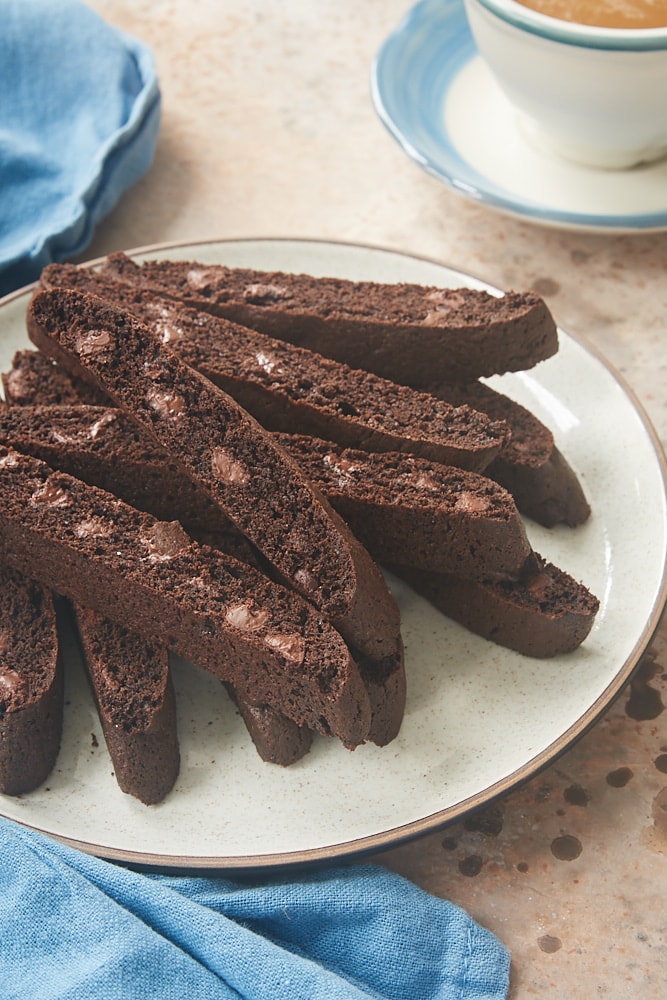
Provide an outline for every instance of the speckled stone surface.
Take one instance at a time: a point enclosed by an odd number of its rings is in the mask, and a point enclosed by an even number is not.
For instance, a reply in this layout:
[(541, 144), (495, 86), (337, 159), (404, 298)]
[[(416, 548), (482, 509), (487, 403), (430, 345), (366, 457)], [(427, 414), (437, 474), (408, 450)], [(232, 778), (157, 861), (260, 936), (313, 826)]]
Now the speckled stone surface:
[[(153, 169), (123, 200), (98, 231), (86, 257), (160, 241), (234, 237), (295, 236), (363, 242), (432, 257), (505, 288), (534, 289), (544, 296), (561, 325), (596, 346), (623, 376), (647, 412), (664, 444), (667, 439), (667, 396), (664, 389), (667, 358), (667, 235), (619, 236), (567, 232), (519, 222), (462, 199), (408, 160), (378, 121), (369, 97), (369, 69), (373, 55), (410, 5), (396, 0), (318, 2), (245, 0), (150, 3), (145, 0), (92, 0), (91, 5), (110, 21), (153, 45), (164, 97), (163, 124)], [(578, 744), (526, 785), (462, 822), (375, 858), (428, 889), (458, 903), (505, 942), (512, 954), (512, 1000), (537, 997), (663, 998), (667, 979), (667, 717), (667, 627), (660, 627), (634, 682)]]

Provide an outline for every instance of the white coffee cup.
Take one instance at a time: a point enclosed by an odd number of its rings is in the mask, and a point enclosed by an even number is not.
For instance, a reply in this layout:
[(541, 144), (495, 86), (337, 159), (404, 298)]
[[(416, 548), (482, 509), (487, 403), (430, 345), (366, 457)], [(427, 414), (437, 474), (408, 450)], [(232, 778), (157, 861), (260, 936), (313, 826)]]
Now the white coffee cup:
[(537, 12), (513, 0), (463, 0), (475, 44), (506, 96), (518, 111), (522, 128), (530, 140), (551, 152), (589, 166), (623, 169), (667, 155), (667, 28), (602, 28), (558, 19)]

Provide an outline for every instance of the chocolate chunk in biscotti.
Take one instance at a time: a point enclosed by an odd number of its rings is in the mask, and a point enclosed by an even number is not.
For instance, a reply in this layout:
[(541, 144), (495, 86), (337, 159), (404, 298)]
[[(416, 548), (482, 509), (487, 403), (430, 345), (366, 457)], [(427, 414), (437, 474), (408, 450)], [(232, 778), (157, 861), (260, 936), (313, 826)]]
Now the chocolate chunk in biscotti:
[[(179, 519), (198, 541), (213, 545), (235, 558), (267, 571), (266, 567), (246, 538), (224, 518), (219, 509), (170, 461), (169, 456), (119, 409), (82, 406), (10, 407), (0, 411), (0, 442), (44, 461), (52, 467), (73, 475), (90, 485), (102, 487), (134, 506), (167, 520)], [(405, 673), (400, 627), (397, 623), (395, 645), (383, 651), (377, 662), (363, 656), (358, 660), (361, 675), (375, 706), (368, 739), (383, 745), (394, 737), (405, 706)], [(251, 735), (257, 746), (265, 747), (268, 759), (280, 758), (291, 744), (303, 744), (301, 737), (289, 733), (289, 720), (272, 719), (269, 726), (267, 707), (261, 732)], [(261, 717), (252, 712), (245, 713), (239, 696), (239, 706), (249, 729), (255, 720), (260, 723)], [(353, 634), (343, 634), (353, 644)]]
[(494, 420), (504, 420), (511, 429), (509, 440), (485, 470), (485, 474), (500, 483), (514, 496), (518, 510), (547, 528), (560, 524), (575, 527), (585, 522), (591, 513), (579, 478), (556, 446), (552, 432), (531, 412), (510, 398), (479, 382), (459, 386), (429, 385), (426, 390), (456, 406), (468, 405), (486, 414)]
[(177, 522), (163, 523), (106, 493), (16, 451), (0, 447), (0, 559), (69, 598), (194, 661), (233, 687), (252, 704), (269, 704), (297, 723), (340, 738), (349, 747), (365, 741), (370, 725), (370, 707), (366, 690), (344, 641), (323, 616), (295, 592), (278, 585), (248, 565), (192, 541)]
[(484, 468), (507, 442), (508, 428), (502, 421), (493, 421), (467, 406), (454, 407), (427, 394), (397, 384), (248, 329), (228, 321), (170, 303), (149, 292), (105, 280), (89, 269), (79, 269), (64, 264), (47, 267), (40, 283), (43, 288), (70, 287), (100, 295), (147, 323), (155, 335), (182, 359), (236, 399), (269, 430), (308, 433), (372, 451), (399, 450), (478, 471)]
[(394, 656), (400, 643), (400, 614), (379, 569), (333, 509), (265, 430), (234, 400), (178, 358), (142, 323), (94, 296), (63, 289), (39, 292), (30, 305), (28, 322), (31, 339), (73, 373), (94, 379), (170, 453), (174, 461), (219, 505), (285, 580), (320, 608), (363, 654), (375, 659)]
[(464, 382), (483, 376), (529, 368), (557, 352), (558, 340), (556, 325), (543, 299), (532, 293), (507, 292), (503, 297), (468, 288), (450, 289), (403, 283), (390, 284), (261, 271), (179, 261), (147, 261), (139, 265), (123, 254), (111, 254), (103, 266), (104, 275), (152, 290), (343, 362), (399, 382), (422, 384), (435, 378), (452, 382)]
[(5, 402), (9, 405), (55, 404), (84, 403), (108, 405), (109, 401), (105, 394), (85, 381), (73, 379), (67, 371), (39, 352), (31, 350), (21, 350), (14, 353), (10, 370), (1, 374)]
[(176, 703), (166, 647), (162, 644), (144, 639), (90, 609), (74, 604), (73, 613), (85, 668), (88, 676), (117, 782), (122, 791), (150, 805), (162, 801), (173, 787), (179, 773), (180, 757), (177, 732)]
[(0, 794), (18, 795), (32, 791), (44, 782), (54, 767), (60, 746), (63, 716), (63, 672), (60, 658), (55, 608), (50, 591), (15, 569), (5, 565), (3, 560), (0, 564)]
[(400, 453), (369, 453), (354, 449), (344, 449), (331, 442), (300, 435), (280, 435), (278, 439), (327, 497), (372, 555), (382, 564), (397, 563), (438, 572), (448, 572), (471, 578), (517, 578), (532, 551), (523, 522), (509, 493), (495, 482), (483, 476)]
[(437, 574), (400, 567), (392, 567), (414, 590), (441, 611), (471, 631), (495, 643), (532, 657), (545, 658), (575, 651), (588, 636), (599, 608), (599, 601), (585, 586), (557, 567), (536, 554), (528, 564), (525, 575), (518, 581), (480, 581), (464, 580), (448, 574)]

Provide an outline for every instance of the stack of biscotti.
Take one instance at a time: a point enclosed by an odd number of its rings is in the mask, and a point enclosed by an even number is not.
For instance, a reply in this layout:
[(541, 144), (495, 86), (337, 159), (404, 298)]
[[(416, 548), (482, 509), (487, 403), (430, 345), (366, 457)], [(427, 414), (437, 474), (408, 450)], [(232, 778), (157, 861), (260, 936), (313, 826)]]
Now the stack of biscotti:
[[(533, 559), (529, 541), (510, 495), (496, 483), (476, 474), (399, 453), (369, 453), (302, 436), (281, 435), (277, 438), (329, 500), (379, 562), (405, 578), (446, 613), (487, 638), (513, 648), (530, 655), (548, 656), (574, 648), (584, 637), (583, 625), (592, 626), (596, 608), (585, 588), (554, 569), (549, 606), (529, 598), (539, 591), (531, 575), (541, 573), (539, 560)], [(131, 455), (139, 445), (121, 411), (84, 405), (70, 406), (11, 406), (0, 411), (0, 441), (97, 486), (115, 482), (114, 492), (124, 499), (140, 496), (140, 506), (154, 513), (162, 506), (160, 490), (160, 461), (174, 493), (183, 478), (174, 480), (168, 458), (143, 439), (138, 453), (155, 455), (144, 484), (140, 462), (130, 464), (133, 473), (129, 483), (119, 465), (120, 456)], [(246, 562), (253, 558), (237, 531), (215, 536), (216, 545)], [(522, 628), (515, 627), (517, 602), (530, 611), (536, 623), (529, 629), (525, 613)], [(477, 614), (464, 616), (458, 596), (466, 593), (465, 604), (477, 603)], [(580, 611), (574, 633), (569, 615), (577, 590)], [(507, 627), (497, 627), (505, 607), (509, 621)], [(550, 637), (537, 646), (535, 633)], [(279, 750), (269, 751), (269, 759), (276, 759)], [(495, 595), (493, 605), (488, 599), (489, 589)], [(278, 736), (282, 746), (288, 737)]]
[[(389, 447), (386, 440), (378, 444), (376, 429), (385, 412), (386, 399), (393, 418), (400, 412), (402, 436), (394, 439), (403, 452), (432, 455), (432, 444), (422, 447), (419, 414), (429, 407), (437, 415), (438, 402), (424, 403), (423, 393), (396, 396), (391, 383), (325, 360), (312, 352), (248, 331), (232, 321), (210, 315), (210, 305), (195, 311), (172, 300), (182, 292), (183, 274), (190, 265), (169, 262), (139, 267), (123, 255), (111, 255), (101, 276), (91, 270), (54, 265), (44, 270), (41, 287), (72, 287), (95, 292), (140, 316), (180, 356), (230, 392), (270, 428), (303, 427), (312, 433), (322, 428), (342, 446), (352, 440), (366, 450)], [(470, 414), (470, 404), (487, 413), (496, 426), (509, 425), (512, 432), (484, 469), (484, 476), (507, 482), (519, 508), (548, 527), (560, 522), (574, 526), (586, 519), (590, 511), (576, 476), (555, 446), (552, 433), (522, 406), (477, 381), (465, 386), (438, 386), (439, 396), (447, 390), (456, 412)], [(511, 306), (487, 295), (470, 292), (459, 298), (445, 296), (453, 308), (438, 315), (438, 331), (458, 335), (460, 358), (461, 316), (452, 305), (466, 303), (463, 315), (469, 320), (471, 304), (474, 300), (477, 328), (469, 346), (468, 370), (489, 363), (476, 357), (478, 345), (496, 337), (492, 351), (496, 371), (525, 365), (532, 349), (532, 364), (540, 358), (536, 330), (546, 331), (550, 325), (529, 295), (520, 307), (516, 296), (511, 297)], [(367, 284), (304, 278), (304, 301), (299, 296), (302, 276), (291, 276), (289, 302), (283, 315), (281, 301), (263, 301), (251, 315), (279, 315), (283, 333), (295, 308), (323, 313), (314, 328), (321, 330), (323, 324), (337, 329), (342, 314), (347, 317), (340, 332), (342, 344), (350, 338), (346, 324), (353, 312), (357, 324), (382, 298), (383, 286), (373, 285), (370, 303), (360, 301), (368, 290)], [(366, 517), (362, 527), (355, 519), (349, 523), (379, 561), (403, 564), (402, 554), (382, 551), (382, 538), (371, 539), (368, 530), (381, 536), (382, 504), (374, 518)], [(511, 342), (515, 356), (502, 362), (495, 311), (499, 309), (506, 329), (513, 309)], [(393, 317), (401, 340), (407, 308), (418, 311), (425, 296), (410, 286), (401, 311)], [(329, 498), (349, 522), (359, 507), (349, 496), (337, 498), (335, 487)], [(230, 278), (233, 297), (247, 276), (221, 267), (221, 281)], [(476, 576), (492, 579), (493, 568), (482, 558), (476, 560)], [(415, 560), (419, 546), (409, 554), (409, 569), (422, 567)], [(176, 280), (172, 288), (158, 282), (167, 272)], [(394, 285), (384, 288), (390, 304), (396, 302)], [(221, 284), (213, 298), (227, 302)], [(323, 487), (322, 468), (316, 481), (327, 493), (331, 480)], [(306, 337), (300, 327), (289, 340)], [(310, 476), (319, 464), (315, 455), (315, 464), (307, 467)], [(488, 329), (483, 331), (481, 316), (486, 316)], [(457, 455), (458, 464), (474, 465)], [(439, 566), (442, 571), (451, 574), (452, 566)], [(298, 461), (306, 459), (302, 449)], [(524, 337), (523, 348), (516, 345)]]
[(561, 523), (575, 527), (588, 517), (590, 510), (577, 476), (558, 449), (550, 431), (528, 411), (508, 397), (477, 381), (481, 377), (529, 368), (557, 352), (557, 329), (543, 301), (533, 294), (508, 293), (500, 298), (471, 289), (450, 290), (411, 285), (356, 282), (177, 261), (148, 261), (139, 265), (123, 253), (111, 254), (103, 267), (104, 276), (228, 319), (402, 384), (416, 386), (456, 406), (466, 405), (510, 426), (512, 435), (485, 471), (512, 492), (521, 512), (548, 527)]
[[(483, 607), (485, 589), (499, 582), (503, 583), (505, 600), (497, 600), (494, 613), (507, 628), (488, 628), (489, 616), (472, 616), (468, 627), (513, 647), (515, 634), (528, 632), (531, 619), (545, 612), (549, 623), (555, 623), (547, 640), (535, 641), (536, 628), (524, 644), (535, 655), (548, 655), (565, 648), (563, 630), (568, 634), (571, 649), (584, 638), (583, 618), (590, 629), (595, 612), (592, 602), (579, 601), (576, 629), (562, 612), (567, 588), (558, 571), (533, 554), (510, 498), (496, 484), (479, 475), (475, 482), (476, 474), (459, 469), (450, 470), (447, 486), (441, 480), (443, 465), (426, 458), (386, 451), (378, 466), (379, 456), (371, 449), (395, 447), (395, 441), (411, 441), (406, 451), (413, 451), (413, 425), (419, 422), (423, 425), (417, 439), (426, 438), (431, 448), (432, 430), (428, 425), (428, 415), (438, 417), (462, 409), (456, 403), (443, 410), (433, 396), (389, 384), (386, 379), (365, 376), (357, 381), (352, 369), (328, 364), (321, 358), (313, 371), (312, 352), (284, 351), (282, 345), (238, 328), (238, 324), (218, 321), (164, 301), (160, 304), (153, 290), (142, 289), (134, 274), (130, 282), (115, 280), (113, 295), (125, 310), (141, 317), (153, 327), (153, 349), (158, 338), (168, 344), (164, 351), (158, 341), (157, 360), (154, 352), (149, 358), (141, 344), (137, 353), (144, 375), (149, 371), (148, 382), (138, 379), (135, 371), (131, 376), (129, 393), (125, 396), (114, 372), (110, 372), (118, 358), (113, 344), (101, 343), (98, 335), (90, 337), (91, 329), (105, 332), (108, 325), (123, 343), (122, 354), (133, 351), (138, 344), (132, 336), (127, 340), (128, 321), (131, 332), (134, 325), (126, 315), (119, 324), (108, 323), (109, 311), (105, 312), (98, 301), (92, 308), (89, 298), (81, 299), (74, 306), (72, 298), (54, 293), (45, 310), (52, 328), (45, 332), (43, 312), (36, 318), (33, 310), (31, 330), (33, 338), (41, 348), (59, 359), (60, 365), (48, 364), (55, 381), (62, 378), (62, 391), (51, 398), (61, 405), (66, 398), (85, 399), (107, 404), (105, 410), (95, 415), (89, 410), (88, 435), (92, 426), (96, 428), (96, 436), (106, 436), (109, 427), (119, 428), (130, 416), (130, 427), (134, 427), (134, 443), (140, 453), (161, 452), (178, 476), (172, 478), (178, 485), (172, 492), (180, 494), (180, 484), (187, 482), (194, 490), (195, 499), (202, 496), (219, 514), (223, 495), (219, 490), (221, 473), (227, 495), (231, 486), (243, 486), (243, 463), (237, 463), (237, 453), (223, 455), (221, 463), (213, 461), (207, 470), (184, 453), (182, 443), (170, 436), (169, 422), (177, 422), (182, 411), (175, 394), (163, 391), (165, 377), (173, 390), (173, 363), (187, 363), (188, 377), (180, 382), (187, 411), (195, 401), (197, 414), (209, 416), (205, 401), (203, 409), (198, 398), (203, 385), (213, 379), (235, 394), (245, 407), (256, 408), (255, 398), (260, 398), (261, 408), (255, 413), (264, 422), (272, 426), (271, 414), (278, 412), (282, 421), (285, 413), (295, 409), (291, 424), (276, 424), (293, 430), (302, 424), (306, 412), (319, 409), (324, 415), (324, 428), (343, 427), (343, 442), (316, 441), (310, 436), (272, 438), (272, 460), (275, 464), (277, 454), (294, 459), (310, 485), (314, 482), (332, 505), (344, 513), (344, 520), (354, 524), (355, 534), (361, 535), (375, 557), (408, 578), (411, 572), (419, 574), (413, 585), (447, 612), (448, 599), (440, 594), (449, 568), (455, 590), (455, 581), (468, 579)], [(380, 650), (369, 639), (367, 625), (374, 615), (369, 615), (364, 622), (358, 610), (333, 619), (356, 655), (356, 668), (363, 678), (366, 696), (373, 707), (371, 718), (380, 718), (384, 708), (401, 704), (400, 690), (388, 696), (387, 673), (401, 686), (402, 673), (394, 667), (401, 658), (397, 642), (385, 641)], [(464, 465), (486, 471), (508, 451), (510, 441), (505, 424), (495, 416), (480, 420), (481, 406), (473, 409), (465, 403), (463, 409), (466, 419), (460, 422), (461, 412), (455, 415), (464, 432), (464, 448), (457, 443), (456, 459)], [(376, 512), (388, 513), (390, 525), (395, 514), (390, 501), (383, 510), (383, 492), (389, 496), (389, 489), (383, 490), (382, 468), (387, 485), (393, 476), (400, 481), (400, 502), (392, 506), (401, 509), (399, 537), (405, 525), (414, 520), (412, 540), (421, 538), (422, 544), (406, 544), (381, 548), (382, 542), (371, 543), (363, 534), (363, 525), (372, 525)], [(532, 341), (533, 360), (528, 362), (529, 352), (514, 352), (523, 358), (517, 367), (524, 367), (539, 360), (539, 351), (553, 352), (553, 345), (545, 347), (550, 338), (540, 341), (534, 330), (549, 328), (548, 320), (536, 322), (541, 311), (537, 300), (530, 303), (515, 298), (495, 332), (509, 323), (516, 333), (524, 324), (524, 342)], [(440, 546), (440, 553), (427, 539), (436, 535), (438, 530), (427, 526), (420, 504), (430, 494), (430, 509), (434, 511), (433, 486), (436, 482), (438, 492), (444, 488), (450, 500), (446, 510), (438, 510), (438, 524), (456, 524), (450, 531), (448, 544)], [(260, 733), (268, 718), (270, 734), (274, 717), (281, 715), (274, 706), (246, 698), (229, 678), (222, 678), (229, 684), (250, 729)], [(360, 477), (372, 475), (378, 484), (379, 504), (371, 495), (373, 490), (338, 489), (334, 480), (344, 478), (354, 480), (354, 476), (340, 475), (357, 469), (361, 465)], [(273, 571), (292, 587), (313, 598), (313, 589), (302, 575), (287, 573), (285, 564), (276, 566), (276, 547), (267, 546), (274, 565)], [(42, 285), (47, 288), (65, 284), (76, 288), (79, 278), (88, 292), (93, 272), (74, 269), (66, 282), (47, 268)], [(11, 379), (3, 377), (6, 396), (16, 402), (29, 401), (30, 391), (25, 392), (18, 374), (23, 366), (23, 359), (15, 364)], [(80, 433), (73, 428), (81, 413), (75, 418), (69, 413), (69, 430), (57, 429), (60, 418), (48, 418), (42, 413), (48, 425), (54, 422), (61, 450), (70, 451), (71, 439)], [(242, 363), (234, 367), (220, 331), (226, 330), (236, 342), (237, 351), (254, 354), (253, 366)], [(480, 315), (491, 307), (489, 301), (464, 296), (458, 307), (471, 316), (478, 309), (477, 328), (481, 330)], [(550, 601), (526, 601), (526, 594), (536, 595), (543, 583), (545, 569), (554, 569), (550, 579), (557, 581), (550, 591)], [(356, 425), (354, 433), (362, 437), (351, 439), (364, 448), (370, 446), (371, 452), (357, 452), (343, 447), (350, 439), (344, 437), (350, 424)], [(149, 387), (148, 414), (129, 397), (144, 385)], [(365, 408), (369, 396), (377, 401), (389, 402), (377, 426), (377, 413)], [(437, 328), (446, 309), (455, 306), (456, 296), (443, 295), (441, 301), (450, 300), (448, 306), (440, 310), (440, 318), (431, 315), (430, 326)], [(523, 618), (519, 627), (511, 628), (515, 608), (523, 602)], [(192, 364), (208, 377), (203, 381), (192, 380)], [(457, 379), (470, 378), (481, 373), (467, 370), (465, 375), (457, 368)], [(386, 625), (392, 621), (385, 601), (381, 600), (380, 607), (384, 609)], [(239, 517), (232, 504), (223, 504), (227, 515)], [(465, 534), (473, 528), (484, 528), (470, 543), (470, 536)], [(429, 574), (435, 575), (438, 586), (428, 590)], [(420, 564), (419, 559), (432, 558), (436, 549), (436, 563)], [(64, 326), (75, 328), (74, 341), (64, 332)], [(492, 529), (502, 523), (501, 535), (494, 540)], [(302, 724), (289, 719), (290, 724), (309, 735)], [(374, 703), (373, 680), (380, 698), (380, 705)], [(324, 390), (314, 409), (311, 405), (320, 388)], [(183, 321), (195, 334), (182, 335)], [(576, 594), (569, 590), (570, 605), (576, 605)], [(259, 460), (264, 468), (265, 451), (259, 450)], [(365, 649), (355, 648), (359, 638), (365, 641)], [(485, 435), (487, 439), (483, 444), (486, 450), (479, 449), (479, 439)], [(241, 525), (246, 532), (254, 526), (247, 521)], [(156, 493), (157, 478), (150, 486), (149, 492)], [(76, 316), (82, 319), (85, 313), (85, 323), (77, 327)], [(257, 454), (253, 454), (252, 469), (257, 468)], [(291, 391), (295, 386), (303, 393), (297, 397)], [(346, 513), (341, 509), (344, 502), (352, 506)], [(412, 426), (405, 432), (406, 414)], [(67, 417), (67, 409), (60, 406), (61, 416)], [(380, 299), (381, 286), (377, 286), (376, 302)], [(185, 521), (188, 516), (187, 510), (178, 516)], [(317, 429), (318, 424), (307, 424), (309, 430)], [(269, 746), (275, 745), (274, 735), (270, 735)], [(253, 368), (260, 370), (260, 379), (256, 378)], [(93, 290), (98, 293), (104, 289), (98, 284)], [(177, 365), (176, 369), (183, 376), (185, 369)], [(95, 327), (92, 317), (103, 321)], [(357, 510), (357, 522), (351, 512), (351, 508)], [(477, 450), (471, 462), (467, 455)], [(451, 602), (456, 617), (456, 599)], [(371, 738), (372, 720), (366, 738)], [(404, 562), (408, 558), (420, 568)], [(256, 546), (259, 539), (250, 531)], [(260, 530), (260, 540), (265, 543), (266, 539)], [(111, 311), (117, 322), (119, 313)], [(443, 553), (450, 563), (442, 562)], [(398, 717), (394, 711), (392, 726)], [(416, 502), (415, 491), (422, 497)], [(467, 328), (474, 329), (472, 319)], [(62, 363), (69, 367), (66, 375)], [(37, 296), (42, 305), (45, 298)], [(211, 468), (215, 474), (211, 483)], [(54, 339), (53, 329), (59, 331)], [(117, 407), (109, 410), (109, 403)], [(326, 612), (331, 616), (331, 605)], [(121, 381), (127, 376), (124, 370)]]
[[(274, 569), (327, 611), (350, 644), (367, 681), (368, 693), (375, 710), (367, 737), (383, 744), (396, 735), (404, 705), (404, 670), (398, 611), (376, 566), (322, 498), (317, 497), (292, 463), (237, 405), (181, 364), (180, 373), (165, 366), (162, 380), (156, 376), (159, 363), (154, 354), (155, 344), (142, 344), (150, 354), (148, 384), (151, 401), (158, 399), (157, 420), (170, 417), (170, 403), (164, 408), (165, 396), (170, 400), (187, 398), (190, 414), (194, 409), (200, 416), (199, 421), (190, 421), (179, 445), (181, 458), (193, 470), (192, 447), (198, 432), (201, 448), (209, 447), (209, 440), (220, 444), (211, 448), (210, 462), (200, 462), (193, 478), (218, 501), (224, 492), (226, 507), (235, 519), (245, 519), (244, 529), (274, 564)], [(240, 472), (245, 461), (248, 469), (262, 469), (261, 480), (252, 487), (263, 492), (256, 505), (247, 500), (248, 475)], [(118, 334), (122, 359), (134, 348), (135, 361), (141, 337), (128, 349), (128, 329), (122, 329)], [(274, 532), (285, 527), (286, 517), (292, 517), (292, 552)], [(326, 554), (311, 544), (314, 532), (319, 532), (320, 543), (336, 554), (333, 567)], [(277, 526), (274, 522), (286, 495), (291, 506)], [(317, 573), (332, 576), (325, 590), (318, 586)], [(179, 452), (171, 438), (168, 451)], [(72, 329), (73, 314), (64, 325)], [(116, 312), (115, 319), (120, 324), (124, 318)], [(102, 325), (110, 326), (108, 314)], [(120, 363), (113, 368), (117, 375)], [(162, 390), (169, 383), (168, 393)]]
[[(322, 366), (322, 360), (310, 352), (287, 347), (267, 338), (258, 338), (234, 324), (181, 308), (166, 300), (161, 301), (139, 281), (113, 283), (89, 270), (55, 265), (45, 269), (41, 283), (43, 287), (74, 287), (89, 290), (118, 302), (153, 325), (156, 334), (183, 357), (236, 394), (247, 404), (257, 405), (258, 389), (263, 401), (256, 414), (275, 427), (275, 396), (282, 396), (278, 405), (284, 414), (284, 398), (302, 394), (304, 380), (309, 408), (324, 410), (327, 430), (339, 433), (340, 427), (335, 414), (332, 422), (330, 401), (314, 398), (321, 391), (317, 376), (323, 374), (338, 390), (330, 395), (338, 403), (342, 394), (349, 401), (349, 380), (357, 374), (345, 367), (337, 372), (335, 364)], [(321, 465), (316, 443), (309, 439), (307, 456), (302, 446), (297, 458), (306, 469), (380, 562), (430, 571), (493, 580), (494, 568), (487, 551), (493, 551), (489, 529), (493, 522), (493, 504), (489, 504), (488, 479), (486, 493), (477, 486), (466, 490), (469, 497), (474, 493), (478, 516), (476, 524), (485, 524), (485, 535), (472, 538), (473, 558), (464, 563), (423, 562), (426, 551), (433, 561), (440, 559), (442, 551), (454, 559), (465, 549), (467, 532), (446, 527), (442, 535), (447, 544), (432, 545), (443, 525), (441, 516), (430, 528), (424, 520), (418, 529), (426, 480), (422, 478), (420, 488), (422, 499), (417, 507), (409, 501), (391, 504), (382, 498), (369, 517), (368, 489), (360, 505), (358, 484), (354, 496), (350, 495), (353, 477), (348, 476), (344, 486), (345, 498), (332, 482), (331, 469)], [(522, 428), (515, 449), (518, 456), (540, 451), (544, 457), (554, 437), (522, 408), (512, 403), (515, 424), (521, 415)], [(348, 471), (360, 468), (359, 477), (367, 476), (374, 484), (382, 477), (377, 454), (373, 459), (360, 457), (350, 464), (342, 463)], [(507, 561), (497, 575), (516, 580), (514, 586), (523, 587), (518, 562), (511, 567)], [(457, 481), (456, 493), (461, 491), (461, 473), (441, 468), (435, 478), (442, 487), (445, 474), (450, 485)], [(505, 399), (477, 383), (476, 396), (489, 406), (489, 400)], [(470, 626), (484, 634), (505, 634), (501, 631), (486, 628), (481, 620), (469, 618)], [(498, 541), (505, 561), (513, 543), (505, 530)], [(561, 477), (548, 499), (553, 509), (567, 477)], [(406, 509), (415, 530), (411, 536), (403, 520), (396, 522), (397, 509), (402, 519)], [(386, 478), (392, 481), (392, 455), (386, 455)], [(427, 517), (432, 518), (433, 496), (425, 503)], [(415, 450), (412, 440), (400, 441), (406, 451)], [(571, 634), (566, 634), (561, 641), (564, 649), (572, 642)], [(452, 601), (452, 616), (462, 620), (456, 603)], [(559, 652), (562, 644), (555, 643), (547, 655)], [(501, 503), (506, 522), (508, 507), (506, 497)], [(129, 272), (136, 280), (137, 268), (129, 262)], [(462, 524), (469, 526), (472, 519), (469, 510)], [(540, 497), (537, 489), (532, 497), (538, 507)], [(586, 613), (586, 620), (591, 626), (595, 615)], [(248, 385), (253, 386), (254, 401), (248, 395)], [(328, 452), (330, 465), (332, 452), (338, 446), (330, 445)], [(403, 467), (413, 460), (407, 455), (402, 460)], [(339, 480), (342, 466), (339, 462), (335, 467)], [(402, 552), (396, 538), (405, 538)], [(422, 545), (414, 542), (421, 529)], [(445, 601), (441, 596), (437, 605), (444, 610)], [(380, 379), (374, 385), (387, 392)], [(363, 445), (368, 447), (369, 432), (363, 439)], [(449, 594), (451, 589), (442, 586), (440, 592)], [(483, 304), (488, 313), (489, 307), (488, 295)], [(338, 439), (348, 440), (346, 430)], [(582, 592), (582, 606), (589, 607)], [(407, 482), (404, 475), (400, 481), (404, 488)], [(413, 422), (409, 429), (414, 439)], [(281, 364), (276, 364), (278, 351)], [(126, 258), (120, 257), (125, 268)]]
[(177, 522), (163, 522), (133, 508), (107, 493), (12, 449), (0, 448), (0, 555), (8, 567), (19, 570), (72, 601), (97, 612), (147, 638), (191, 658), (237, 690), (253, 704), (267, 704), (315, 730), (338, 737), (351, 747), (366, 739), (370, 725), (370, 707), (367, 692), (345, 642), (325, 618), (293, 590), (281, 587), (248, 565), (193, 541)]

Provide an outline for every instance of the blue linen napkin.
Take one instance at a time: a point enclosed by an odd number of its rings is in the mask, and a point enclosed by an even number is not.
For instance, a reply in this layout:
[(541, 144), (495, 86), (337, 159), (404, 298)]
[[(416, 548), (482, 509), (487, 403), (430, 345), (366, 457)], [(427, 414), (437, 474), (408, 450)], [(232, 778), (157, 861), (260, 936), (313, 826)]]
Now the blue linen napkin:
[(504, 1000), (508, 989), (509, 957), (500, 942), (456, 906), (426, 893), (408, 881), (377, 866), (365, 864), (251, 880), (138, 873), (72, 849), (0, 817), (0, 980), (3, 997), (13, 1000), (154, 1000), (227, 1000), (362, 1000)]
[(0, 0), (0, 296), (37, 278), (44, 264), (78, 255), (90, 241), (95, 225), (111, 210), (122, 193), (144, 173), (151, 164), (160, 118), (160, 94), (151, 52), (144, 44), (105, 23), (94, 11), (75, 0)]

